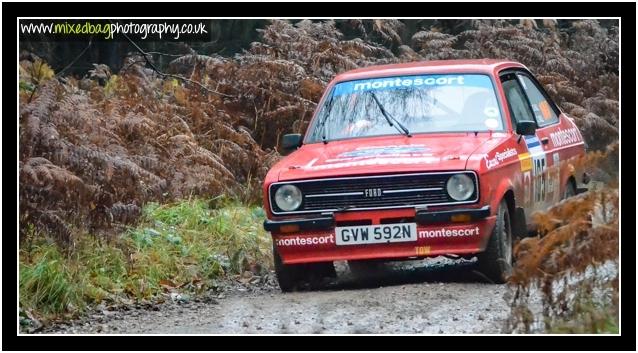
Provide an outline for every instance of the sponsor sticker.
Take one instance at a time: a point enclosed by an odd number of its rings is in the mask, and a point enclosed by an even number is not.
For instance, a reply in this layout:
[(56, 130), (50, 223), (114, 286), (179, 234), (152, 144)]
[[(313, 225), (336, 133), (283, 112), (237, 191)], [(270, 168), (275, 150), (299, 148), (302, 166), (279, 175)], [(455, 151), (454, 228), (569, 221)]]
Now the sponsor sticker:
[(493, 158), (489, 159), (487, 155), (484, 156), (487, 168), (490, 169), (497, 166), (502, 162), (511, 157), (513, 157), (517, 155), (517, 151), (515, 149), (511, 148), (507, 148), (505, 151), (501, 152), (496, 152)]
[(524, 138), (529, 151), (532, 155), (533, 156), (542, 154), (544, 155), (545, 153), (537, 136), (535, 135), (524, 136)]
[(330, 161), (366, 157), (391, 156), (414, 156), (431, 155), (427, 153), (431, 150), (424, 145), (390, 145), (388, 146), (360, 147), (352, 151), (345, 152), (338, 155), (336, 159)]
[(335, 169), (351, 167), (358, 167), (380, 165), (425, 164), (439, 162), (439, 157), (418, 157), (410, 158), (406, 157), (404, 158), (375, 158), (353, 161), (336, 163), (332, 163), (320, 165), (314, 165), (317, 159), (314, 159), (302, 168), (305, 170), (320, 170)]
[(551, 118), (551, 109), (548, 102), (544, 100), (539, 103), (539, 107), (543, 118), (543, 120), (547, 120)]
[(324, 164), (315, 165), (318, 159), (317, 157), (302, 167), (304, 170), (321, 170), (334, 169), (363, 166), (384, 165), (413, 164), (434, 163), (439, 161), (439, 157), (434, 157), (430, 151), (431, 149), (421, 144), (413, 145), (395, 145), (364, 147), (360, 147), (353, 150), (341, 153), (334, 158), (325, 160)]
[(559, 130), (550, 134), (550, 138), (554, 146), (558, 147), (566, 145), (575, 143), (580, 141), (580, 135), (577, 128), (571, 128), (566, 130)]
[(527, 153), (523, 153), (518, 156), (520, 162), (521, 170), (522, 172), (529, 171), (532, 169), (532, 159), (530, 153), (525, 152)]
[(517, 155), (517, 151), (516, 150), (512, 148), (509, 148), (502, 152), (496, 152), (495, 157), (499, 162), (503, 161), (509, 158)]
[(331, 244), (335, 244), (334, 234), (322, 236), (301, 236), (287, 237), (283, 237), (276, 239), (276, 246), (304, 246), (308, 245)]
[(405, 76), (378, 78), (343, 82), (336, 85), (333, 94), (335, 96), (371, 91), (375, 91), (424, 87), (457, 86), (470, 86), (477, 87), (492, 88), (492, 83), (488, 76), (484, 75), (415, 75), (413, 76)]
[(497, 129), (499, 126), (499, 121), (493, 118), (489, 118), (484, 121), (485, 126), (490, 129)]
[(498, 159), (497, 161), (496, 158), (490, 159), (487, 158), (487, 155), (485, 155), (484, 158), (486, 165), (487, 168), (490, 169), (491, 169), (499, 165)]
[(437, 238), (444, 238), (465, 237), (478, 236), (480, 233), (480, 228), (478, 226), (470, 228), (449, 228), (443, 227), (438, 229), (418, 230), (418, 239)]

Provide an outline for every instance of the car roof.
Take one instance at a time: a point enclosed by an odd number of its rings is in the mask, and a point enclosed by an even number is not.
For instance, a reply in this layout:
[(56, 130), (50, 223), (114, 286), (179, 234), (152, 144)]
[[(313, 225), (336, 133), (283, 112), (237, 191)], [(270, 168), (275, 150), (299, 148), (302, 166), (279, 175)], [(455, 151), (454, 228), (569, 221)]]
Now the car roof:
[(384, 65), (378, 65), (347, 71), (336, 76), (333, 81), (338, 82), (379, 77), (401, 76), (406, 75), (429, 74), (464, 73), (474, 73), (493, 74), (503, 69), (512, 67), (523, 68), (527, 68), (523, 65), (514, 61), (498, 59), (463, 59), (461, 60), (442, 60), (414, 62)]

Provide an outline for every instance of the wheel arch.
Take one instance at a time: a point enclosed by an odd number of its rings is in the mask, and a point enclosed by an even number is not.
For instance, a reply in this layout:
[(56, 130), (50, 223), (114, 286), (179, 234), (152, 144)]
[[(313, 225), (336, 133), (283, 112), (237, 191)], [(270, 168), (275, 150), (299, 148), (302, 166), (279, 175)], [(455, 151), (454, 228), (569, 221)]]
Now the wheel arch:
[(570, 160), (566, 162), (566, 164), (561, 170), (561, 175), (560, 180), (561, 184), (559, 185), (560, 189), (560, 195), (563, 195), (569, 182), (573, 183), (575, 190), (578, 184), (576, 177), (576, 169), (572, 161)]
[(516, 205), (515, 201), (515, 197), (513, 189), (508, 189), (504, 194), (502, 198), (504, 200), (505, 200), (508, 207), (508, 209), (510, 216), (515, 215), (515, 205)]
[(518, 237), (523, 237), (527, 235), (527, 220), (524, 208), (517, 205), (516, 198), (513, 186), (510, 185), (509, 187), (503, 189), (504, 191), (501, 197), (496, 198), (498, 201), (496, 208), (497, 208), (501, 201), (504, 200), (507, 206), (510, 219), (511, 229), (513, 236)]
[(493, 211), (492, 210), (492, 215), (496, 215), (498, 211), (498, 208), (502, 200), (506, 200), (508, 206), (508, 210), (510, 214), (514, 214), (515, 207), (516, 201), (514, 190), (514, 185), (509, 178), (503, 178), (494, 190), (490, 202), (490, 207)]

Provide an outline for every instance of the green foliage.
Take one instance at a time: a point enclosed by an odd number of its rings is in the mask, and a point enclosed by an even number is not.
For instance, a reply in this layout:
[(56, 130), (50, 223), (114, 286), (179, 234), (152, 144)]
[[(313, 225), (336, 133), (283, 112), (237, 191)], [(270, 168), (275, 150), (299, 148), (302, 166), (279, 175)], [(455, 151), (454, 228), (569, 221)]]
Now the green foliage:
[[(197, 262), (211, 262), (211, 257), (228, 259), (226, 266), (212, 266), (212, 268), (228, 267), (233, 273), (240, 273), (244, 270), (254, 269), (256, 264), (261, 266), (270, 262), (270, 242), (268, 234), (264, 231), (261, 225), (265, 216), (259, 207), (253, 206), (247, 207), (231, 201), (215, 202), (219, 205), (217, 209), (211, 209), (208, 201), (199, 199), (184, 201), (174, 204), (161, 206), (152, 202), (146, 208), (146, 217), (153, 221), (154, 229), (159, 235), (153, 238), (179, 248), (183, 256), (195, 258)], [(189, 246), (185, 244), (198, 244), (198, 246)]]
[(24, 92), (31, 93), (35, 90), (35, 86), (31, 83), (21, 79), (19, 82), (19, 86), (20, 92)]
[(550, 328), (547, 333), (558, 334), (619, 334), (619, 320), (617, 307), (606, 305), (596, 305), (592, 303), (588, 303), (582, 306), (572, 316), (556, 320), (550, 323)]
[[(36, 308), (44, 314), (56, 313), (79, 307), (82, 300), (81, 291), (75, 277), (77, 273), (69, 265), (66, 258), (61, 254), (55, 244), (40, 244), (34, 248), (29, 256), (33, 259), (27, 263), (20, 261), (19, 276), (19, 286), (20, 306)], [(21, 261), (25, 255), (21, 253)]]
[(214, 280), (249, 270), (259, 275), (271, 266), (270, 238), (261, 226), (264, 216), (258, 207), (246, 206), (230, 201), (220, 201), (223, 205), (218, 208), (210, 208), (211, 200), (193, 199), (166, 205), (151, 203), (144, 208), (144, 220), (138, 227), (132, 228), (110, 242), (97, 239), (92, 236), (83, 236), (71, 253), (64, 255), (55, 243), (41, 240), (37, 244), (21, 251), (20, 264), (20, 307), (33, 309), (42, 316), (81, 311), (87, 304), (98, 303), (106, 299), (113, 300), (127, 296), (138, 299), (155, 297), (170, 287), (181, 290), (202, 290), (214, 284)]
[(23, 81), (32, 85), (36, 86), (47, 81), (51, 79), (56, 75), (54, 71), (43, 59), (37, 58), (33, 61), (24, 60), (20, 62), (19, 70), (19, 74)]

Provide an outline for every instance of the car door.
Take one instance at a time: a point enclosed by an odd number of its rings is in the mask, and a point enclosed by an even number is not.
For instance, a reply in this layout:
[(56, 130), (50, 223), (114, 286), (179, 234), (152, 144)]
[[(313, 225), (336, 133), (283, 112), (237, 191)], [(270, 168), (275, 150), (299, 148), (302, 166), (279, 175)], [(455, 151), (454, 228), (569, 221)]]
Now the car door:
[[(532, 154), (533, 152), (535, 157), (538, 150), (536, 141), (534, 141), (535, 135), (523, 136), (524, 141), (520, 141), (517, 135), (512, 137), (517, 140), (520, 147), (519, 154), (519, 158), (521, 166), (521, 176), (518, 182), (519, 187), (515, 188), (514, 193), (518, 204), (522, 206), (527, 211), (525, 213), (528, 217), (536, 208), (536, 200), (539, 198), (535, 196), (534, 170), (535, 165)], [(535, 121), (533, 113), (528, 103), (524, 92), (519, 82), (515, 72), (505, 72), (500, 75), (501, 83), (509, 111), (514, 131), (518, 122), (525, 121)]]
[[(514, 69), (503, 73), (501, 77), (505, 82), (510, 81), (509, 85), (515, 88), (518, 93), (523, 93), (526, 104), (519, 102), (519, 111), (518, 116), (523, 116), (525, 120), (533, 119), (536, 123), (537, 128), (534, 136), (524, 136), (525, 142), (529, 155), (525, 156), (520, 156), (523, 175), (523, 183), (525, 191), (525, 204), (526, 210), (538, 211), (547, 209), (561, 200), (568, 179), (573, 171), (570, 163), (564, 163), (571, 158), (582, 154), (584, 150), (582, 136), (575, 125), (558, 107), (551, 99), (540, 83), (528, 71), (521, 69)], [(517, 114), (514, 112), (512, 120), (516, 125)], [(523, 162), (528, 157), (530, 162)]]
[(521, 86), (526, 96), (534, 118), (537, 124), (536, 137), (538, 144), (536, 148), (538, 157), (534, 161), (534, 174), (540, 176), (536, 181), (535, 197), (537, 197), (537, 210), (543, 210), (557, 203), (561, 198), (561, 172), (560, 163), (563, 158), (561, 155), (562, 148), (554, 144), (550, 137), (563, 128), (563, 124), (561, 124), (561, 112), (555, 104), (549, 97), (542, 87), (531, 74), (525, 71), (517, 71), (516, 75)]
[[(548, 160), (546, 150), (547, 143), (544, 139), (547, 133), (541, 130), (550, 124), (539, 125), (538, 113), (540, 109), (539, 102), (531, 92), (532, 85), (529, 81), (529, 77), (524, 76), (523, 72), (516, 70), (512, 70), (501, 73), (500, 78), (512, 121), (512, 125), (515, 130), (517, 122), (524, 121), (531, 121), (536, 124), (536, 134), (523, 136), (519, 142), (523, 144), (523, 153), (519, 153), (519, 158), (521, 165), (521, 190), (515, 193), (516, 197), (526, 210), (526, 216), (531, 215), (534, 211), (546, 209), (549, 194), (553, 200), (554, 190), (554, 185), (549, 183), (550, 175), (550, 167), (554, 164), (554, 160)], [(542, 111), (543, 115), (548, 112)], [(546, 108), (543, 104), (542, 109)]]

